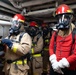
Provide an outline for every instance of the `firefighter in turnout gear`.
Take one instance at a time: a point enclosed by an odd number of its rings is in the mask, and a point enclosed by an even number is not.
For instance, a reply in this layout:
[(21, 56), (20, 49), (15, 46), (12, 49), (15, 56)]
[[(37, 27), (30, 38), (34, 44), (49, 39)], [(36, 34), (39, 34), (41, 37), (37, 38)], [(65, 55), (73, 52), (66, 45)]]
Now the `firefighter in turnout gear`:
[(28, 33), (31, 35), (32, 39), (32, 45), (31, 52), (32, 56), (31, 63), (30, 68), (31, 66), (31, 75), (41, 75), (42, 73), (42, 55), (43, 43), (43, 39), (42, 35), (39, 31), (38, 25), (35, 21), (31, 21), (33, 22), (30, 22), (29, 29), (28, 28)]
[(49, 52), (50, 56), (49, 59), (51, 63), (50, 75), (76, 75), (76, 31), (75, 26), (72, 22), (73, 16), (73, 12), (68, 5), (64, 4), (62, 4), (58, 6), (56, 10), (56, 14), (57, 22), (58, 22), (56, 27), (58, 31), (57, 32), (53, 32), (50, 42), (49, 48)]
[[(51, 32), (47, 24), (45, 23), (42, 24), (43, 36), (44, 41), (43, 52), (43, 74), (41, 75), (47, 75), (49, 72), (50, 68), (48, 67), (50, 67), (49, 62), (49, 41), (51, 37), (51, 33), (52, 29)], [(45, 66), (45, 64), (46, 64), (46, 65)]]
[(20, 14), (16, 14), (13, 18), (12, 20), (12, 24), (10, 29), (9, 32), (10, 35), (4, 39), (2, 39), (1, 43), (4, 44), (8, 45), (7, 46), (7, 50), (5, 54), (5, 62), (4, 69), (5, 75), (27, 75), (28, 73), (29, 66), (27, 64), (27, 55), (30, 51), (32, 44), (32, 40), (29, 34), (25, 32), (24, 25), (25, 27), (25, 20), (26, 20), (24, 16)]

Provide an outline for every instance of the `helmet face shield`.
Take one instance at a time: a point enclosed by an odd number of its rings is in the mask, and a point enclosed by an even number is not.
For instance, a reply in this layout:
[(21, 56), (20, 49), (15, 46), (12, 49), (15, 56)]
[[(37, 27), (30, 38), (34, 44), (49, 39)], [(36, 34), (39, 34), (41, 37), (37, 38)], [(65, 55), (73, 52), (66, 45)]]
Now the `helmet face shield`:
[(15, 20), (11, 23), (13, 23), (13, 25), (18, 27), (19, 23), (18, 20)]
[(62, 29), (69, 28), (72, 16), (73, 15), (66, 14), (62, 14), (57, 16), (58, 24), (57, 29)]
[(18, 20), (13, 20), (12, 23), (11, 29), (12, 28), (15, 30), (19, 30), (21, 25), (20, 24)]
[(9, 29), (10, 34), (14, 34), (15, 35), (19, 34), (20, 31), (19, 30), (21, 26), (18, 20), (13, 20), (12, 23), (10, 30)]
[(57, 18), (57, 19), (61, 19), (62, 21), (68, 19), (69, 19), (73, 16), (72, 15), (66, 14), (60, 14), (62, 15), (58, 15)]

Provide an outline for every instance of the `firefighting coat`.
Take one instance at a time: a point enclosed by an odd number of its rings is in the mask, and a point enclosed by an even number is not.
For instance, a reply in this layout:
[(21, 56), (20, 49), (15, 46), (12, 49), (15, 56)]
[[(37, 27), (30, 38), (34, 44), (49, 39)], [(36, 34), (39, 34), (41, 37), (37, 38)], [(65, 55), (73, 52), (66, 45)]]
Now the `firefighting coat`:
[(41, 75), (42, 71), (43, 62), (42, 61), (42, 55), (43, 43), (43, 39), (42, 35), (39, 34), (34, 37), (32, 43), (33, 41), (33, 45), (31, 50), (32, 50), (33, 57), (32, 64), (32, 69), (33, 75), (38, 74), (36, 75)]
[[(59, 35), (57, 35), (56, 40), (56, 42), (55, 42), (54, 37), (56, 33), (55, 31), (52, 35), (51, 41), (50, 39), (49, 51), (50, 57), (52, 54), (56, 54), (57, 60), (58, 61), (65, 57), (68, 61), (70, 65), (69, 69), (71, 70), (75, 70), (76, 68), (76, 34), (74, 37), (75, 41), (73, 45), (72, 42), (72, 32), (68, 31), (70, 32), (70, 34), (64, 37), (63, 37)], [(54, 43), (56, 43), (56, 49), (55, 53), (54, 51), (55, 47), (54, 49), (55, 45), (54, 47), (55, 44)], [(74, 27), (72, 24), (72, 29), (73, 31), (73, 27)]]
[[(12, 36), (10, 37), (10, 40), (13, 40), (13, 44), (11, 49), (7, 48), (7, 50), (5, 54), (5, 59), (7, 61), (7, 60), (14, 60), (20, 58), (21, 56), (26, 55), (28, 52), (30, 52), (31, 49), (32, 41), (31, 37), (27, 33), (24, 33), (24, 35), (22, 36), (21, 41), (19, 42), (19, 37), (20, 37), (21, 33), (19, 35), (16, 36)], [(24, 67), (21, 67), (20, 65), (23, 65), (23, 64), (21, 64), (21, 59), (19, 63), (17, 63), (17, 65), (21, 70), (26, 70), (26, 69), (29, 69), (29, 66), (27, 65), (27, 63), (24, 65)], [(4, 69), (6, 68), (6, 70), (10, 69), (11, 65), (14, 64), (14, 63), (9, 64), (7, 63), (7, 65), (6, 66), (4, 66)], [(26, 60), (26, 62), (27, 62), (27, 58), (23, 59)], [(6, 66), (8, 66), (6, 67)], [(20, 65), (19, 65), (20, 64)], [(13, 67), (13, 66), (12, 67)], [(11, 72), (12, 72), (12, 71)]]

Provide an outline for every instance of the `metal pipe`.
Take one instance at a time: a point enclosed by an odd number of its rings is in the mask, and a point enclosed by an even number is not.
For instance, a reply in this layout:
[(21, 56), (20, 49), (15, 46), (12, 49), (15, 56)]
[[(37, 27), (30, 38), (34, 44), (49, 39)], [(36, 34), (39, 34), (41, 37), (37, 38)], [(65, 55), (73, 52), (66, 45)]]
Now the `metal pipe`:
[(0, 25), (9, 25), (9, 26), (13, 23), (6, 21), (0, 20)]

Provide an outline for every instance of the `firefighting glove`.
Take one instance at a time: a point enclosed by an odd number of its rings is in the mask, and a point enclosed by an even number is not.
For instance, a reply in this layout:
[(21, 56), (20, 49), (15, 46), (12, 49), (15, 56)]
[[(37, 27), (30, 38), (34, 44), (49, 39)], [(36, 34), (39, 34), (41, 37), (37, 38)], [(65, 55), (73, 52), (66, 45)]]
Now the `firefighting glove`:
[(9, 39), (2, 39), (1, 43), (4, 44), (6, 44), (11, 50), (11, 48), (13, 44), (11, 40)]
[(51, 63), (53, 70), (58, 73), (63, 74), (64, 74), (59, 66), (59, 64), (56, 59), (56, 55), (54, 54), (52, 55), (51, 55), (49, 59)]
[(59, 68), (59, 64), (56, 60), (56, 62), (52, 64), (52, 69), (53, 67), (54, 72), (56, 72), (60, 74), (64, 74), (60, 67)]
[(51, 63), (52, 64), (56, 62), (56, 55), (54, 54), (50, 56), (49, 59)]
[(66, 68), (70, 67), (70, 65), (66, 58), (62, 58), (59, 62), (59, 67), (61, 68), (65, 68), (66, 66)]

